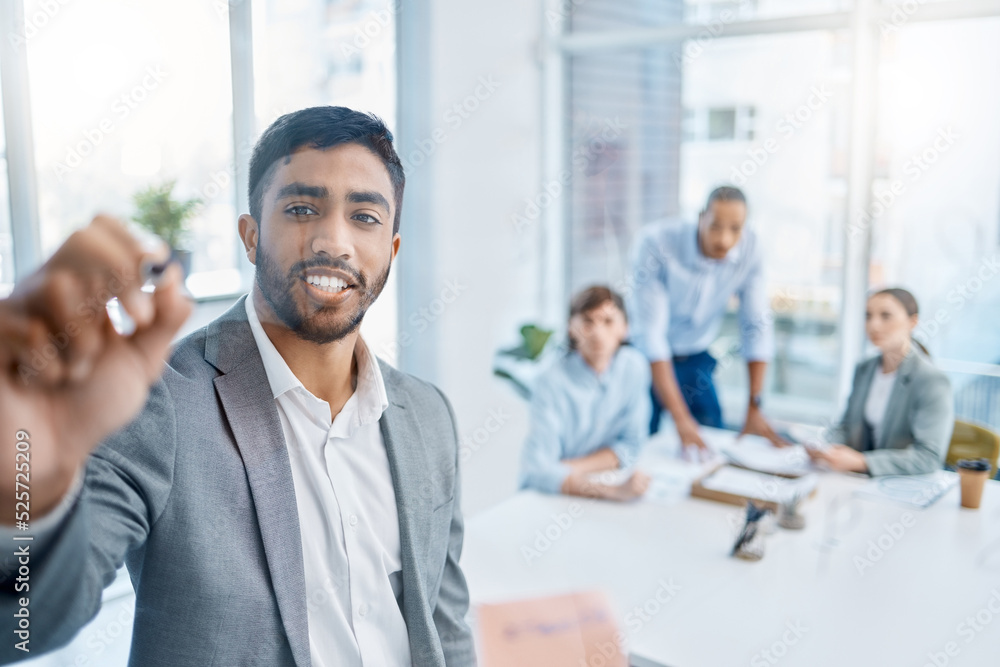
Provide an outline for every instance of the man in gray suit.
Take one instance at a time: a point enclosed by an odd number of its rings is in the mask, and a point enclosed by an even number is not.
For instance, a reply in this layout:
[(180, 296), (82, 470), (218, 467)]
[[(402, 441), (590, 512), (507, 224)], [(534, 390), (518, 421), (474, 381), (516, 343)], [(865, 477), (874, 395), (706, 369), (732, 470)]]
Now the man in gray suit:
[[(9, 619), (24, 606), (30, 610), (29, 644), (18, 646), (18, 635), (0, 643), (0, 662), (10, 662), (64, 645), (99, 609), (102, 590), (125, 562), (137, 595), (130, 664), (143, 666), (232, 665), (474, 665), (476, 656), (467, 624), (468, 591), (458, 563), (463, 533), (459, 494), (457, 434), (450, 404), (436, 388), (377, 361), (357, 331), (367, 309), (381, 292), (400, 244), (399, 213), (405, 179), (388, 130), (374, 117), (338, 107), (320, 107), (287, 114), (265, 131), (254, 150), (250, 170), (250, 213), (239, 216), (239, 232), (256, 271), (254, 289), (221, 317), (180, 341), (162, 370), (169, 343), (191, 308), (180, 294), (181, 278), (172, 264), (152, 295), (140, 291), (144, 266), (157, 259), (114, 221), (101, 217), (69, 240), (43, 267), (0, 304), (0, 476), (1, 524), (14, 525), (15, 434), (30, 445), (31, 527), (32, 542), (5, 542), (30, 545), (30, 583), (4, 572), (0, 614)], [(137, 324), (131, 336), (116, 334), (102, 306), (110, 294), (118, 297)], [(50, 340), (54, 353), (35, 363)]]

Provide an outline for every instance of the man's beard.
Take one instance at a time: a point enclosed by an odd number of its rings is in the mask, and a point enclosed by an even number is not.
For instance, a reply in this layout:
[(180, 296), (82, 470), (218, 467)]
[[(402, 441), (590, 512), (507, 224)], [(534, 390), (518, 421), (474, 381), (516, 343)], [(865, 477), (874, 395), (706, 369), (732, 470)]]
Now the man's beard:
[[(284, 325), (303, 340), (319, 344), (331, 343), (342, 339), (359, 327), (368, 309), (381, 293), (387, 281), (391, 266), (391, 259), (381, 276), (369, 287), (364, 276), (340, 259), (321, 257), (299, 261), (293, 265), (285, 276), (281, 275), (279, 268), (259, 245), (256, 250), (256, 282), (265, 300)], [(340, 270), (352, 276), (353, 288), (358, 291), (359, 296), (357, 308), (348, 318), (326, 324), (321, 324), (322, 316), (337, 311), (336, 307), (318, 307), (311, 313), (303, 314), (297, 306), (293, 295), (305, 270), (322, 267)]]

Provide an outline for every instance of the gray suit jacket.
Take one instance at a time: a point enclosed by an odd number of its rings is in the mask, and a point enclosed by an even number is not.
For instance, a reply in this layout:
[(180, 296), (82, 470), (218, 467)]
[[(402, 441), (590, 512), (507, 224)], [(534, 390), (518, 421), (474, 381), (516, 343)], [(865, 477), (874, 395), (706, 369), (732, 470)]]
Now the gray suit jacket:
[[(180, 342), (140, 416), (100, 446), (89, 460), (83, 490), (70, 515), (44, 544), (35, 543), (31, 565), (31, 655), (63, 645), (100, 609), (101, 592), (125, 561), (136, 592), (136, 613), (129, 665), (148, 667), (310, 666), (307, 607), (319, 592), (306, 590), (297, 509), (288, 454), (274, 400), (241, 300), (222, 316)], [(458, 564), (464, 534), (459, 499), (457, 434), (450, 404), (435, 387), (381, 364), (389, 403), (380, 421), (398, 506), (403, 585), (399, 602), (407, 627), (414, 666), (475, 665), (473, 642), (464, 618), (469, 604), (467, 586)], [(0, 661), (7, 662), (26, 657), (9, 638), (0, 643)], [(0, 599), (0, 614), (10, 620), (15, 600), (7, 581)]]
[(881, 364), (881, 355), (868, 359), (857, 366), (848, 405), (841, 423), (830, 436), (830, 440), (840, 442), (865, 453), (869, 471), (873, 475), (891, 475), (928, 473), (942, 468), (954, 425), (954, 411), (951, 387), (947, 376), (937, 368), (919, 351), (913, 348), (900, 364), (885, 413), (879, 441), (874, 443), (872, 433), (864, 418), (865, 406), (874, 374)]

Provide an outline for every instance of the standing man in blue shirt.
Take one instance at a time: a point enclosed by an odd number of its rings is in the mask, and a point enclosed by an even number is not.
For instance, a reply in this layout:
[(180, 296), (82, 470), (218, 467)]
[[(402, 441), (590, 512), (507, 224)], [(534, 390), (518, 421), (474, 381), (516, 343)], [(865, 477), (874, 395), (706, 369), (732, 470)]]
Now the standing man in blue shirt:
[(745, 228), (746, 198), (738, 188), (725, 186), (713, 189), (696, 224), (674, 221), (649, 225), (641, 231), (633, 250), (631, 304), (633, 341), (651, 363), (653, 412), (650, 432), (656, 432), (662, 408), (671, 412), (683, 446), (706, 447), (698, 432), (698, 424), (722, 428), (722, 412), (712, 377), (717, 361), (706, 351), (716, 337), (732, 296), (738, 297), (742, 354), (749, 366), (750, 398), (743, 433), (759, 434), (778, 444), (784, 444), (764, 418), (760, 406), (767, 363), (773, 355), (773, 317), (769, 307), (759, 242), (753, 231)]

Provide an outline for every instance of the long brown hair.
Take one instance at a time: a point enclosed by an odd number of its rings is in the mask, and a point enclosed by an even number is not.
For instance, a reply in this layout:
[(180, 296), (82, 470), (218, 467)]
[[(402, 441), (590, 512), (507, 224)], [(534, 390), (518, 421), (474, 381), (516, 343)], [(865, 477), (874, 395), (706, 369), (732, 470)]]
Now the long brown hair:
[[(906, 312), (908, 317), (912, 317), (919, 314), (919, 307), (915, 298), (911, 292), (902, 288), (895, 287), (883, 289), (870, 296), (886, 295), (891, 296), (901, 304)], [(931, 357), (928, 349), (918, 340), (911, 336), (911, 340), (926, 356)]]

